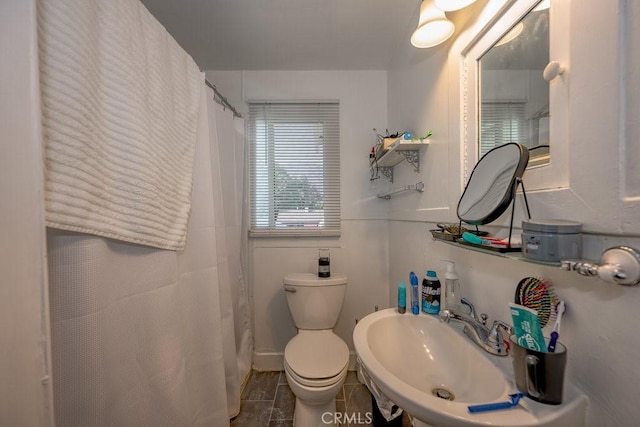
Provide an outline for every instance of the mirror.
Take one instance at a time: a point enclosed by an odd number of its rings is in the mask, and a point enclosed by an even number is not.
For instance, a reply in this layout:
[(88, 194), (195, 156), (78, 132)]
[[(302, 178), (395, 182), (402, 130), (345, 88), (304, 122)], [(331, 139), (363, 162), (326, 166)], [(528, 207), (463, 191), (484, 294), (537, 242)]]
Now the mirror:
[(510, 143), (494, 148), (485, 154), (476, 165), (473, 170), (458, 204), (457, 213), (460, 220), (471, 225), (482, 225), (490, 223), (499, 217), (507, 208), (515, 196), (517, 185), (529, 162), (529, 150), (521, 144), (515, 143)]
[(480, 157), (496, 147), (507, 143), (516, 142), (532, 150), (529, 166), (549, 163), (549, 83), (543, 79), (543, 71), (549, 62), (549, 9), (543, 5), (544, 1), (533, 8), (478, 59), (479, 81), (479, 101), (478, 152)]

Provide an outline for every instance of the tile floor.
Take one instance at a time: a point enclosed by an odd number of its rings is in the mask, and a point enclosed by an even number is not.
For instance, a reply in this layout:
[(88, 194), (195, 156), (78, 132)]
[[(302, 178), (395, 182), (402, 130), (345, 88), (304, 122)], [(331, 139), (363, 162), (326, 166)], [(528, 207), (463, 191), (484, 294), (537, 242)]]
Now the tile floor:
[[(289, 387), (284, 372), (259, 372), (253, 371), (241, 395), (241, 407), (240, 414), (231, 420), (231, 427), (292, 427), (295, 402), (295, 397)], [(342, 391), (336, 396), (336, 408), (338, 413), (347, 415), (359, 425), (366, 424), (367, 412), (371, 418), (371, 395), (366, 386), (360, 383), (354, 371), (349, 371)], [(403, 413), (403, 427), (407, 427), (411, 425), (409, 418)]]

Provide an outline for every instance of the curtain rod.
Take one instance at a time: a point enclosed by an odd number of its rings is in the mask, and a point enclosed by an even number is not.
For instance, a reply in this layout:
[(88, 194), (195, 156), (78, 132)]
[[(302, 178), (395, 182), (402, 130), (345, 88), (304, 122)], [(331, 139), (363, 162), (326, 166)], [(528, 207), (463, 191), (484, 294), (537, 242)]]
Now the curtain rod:
[(214, 91), (214, 100), (219, 103), (224, 107), (230, 109), (235, 117), (242, 118), (242, 115), (235, 109), (233, 105), (230, 104), (226, 97), (225, 97), (217, 90), (216, 86), (211, 83), (205, 78), (205, 84), (209, 87)]

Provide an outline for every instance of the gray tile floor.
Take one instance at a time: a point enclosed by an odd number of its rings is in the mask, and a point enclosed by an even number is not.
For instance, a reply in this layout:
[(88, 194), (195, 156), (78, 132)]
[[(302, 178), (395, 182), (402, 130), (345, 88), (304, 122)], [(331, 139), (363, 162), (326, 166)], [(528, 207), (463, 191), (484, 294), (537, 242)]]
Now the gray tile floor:
[[(295, 402), (295, 397), (289, 387), (284, 372), (259, 372), (253, 371), (242, 393), (240, 414), (231, 420), (231, 427), (292, 427)], [(355, 372), (349, 371), (342, 390), (336, 397), (336, 408), (338, 413), (347, 415), (359, 425), (364, 424), (367, 419), (371, 417), (371, 395), (366, 386), (360, 383)], [(407, 427), (411, 425), (408, 417), (404, 413), (402, 427)]]

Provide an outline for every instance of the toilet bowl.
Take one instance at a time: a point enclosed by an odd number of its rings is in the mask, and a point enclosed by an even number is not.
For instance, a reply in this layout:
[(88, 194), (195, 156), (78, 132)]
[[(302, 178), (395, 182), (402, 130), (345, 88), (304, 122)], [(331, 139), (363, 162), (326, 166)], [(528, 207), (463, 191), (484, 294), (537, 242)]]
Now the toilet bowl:
[(294, 427), (325, 427), (334, 423), (336, 410), (335, 398), (341, 389), (346, 377), (349, 359), (349, 350), (345, 342), (332, 331), (341, 309), (347, 280), (345, 276), (338, 275), (327, 279), (319, 278), (313, 274), (292, 274), (284, 278), (284, 289), (287, 294), (287, 300), (294, 322), (298, 328), (298, 334), (289, 341), (284, 351), (284, 368), (287, 381), (296, 398), (294, 413)]
[(335, 398), (343, 386), (347, 373), (349, 354), (347, 345), (329, 329), (319, 331), (300, 331), (287, 345), (284, 356), (284, 364), (287, 381), (296, 398), (294, 413), (294, 427), (317, 427), (330, 425), (336, 411)]

